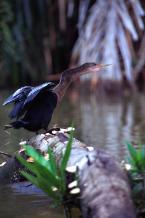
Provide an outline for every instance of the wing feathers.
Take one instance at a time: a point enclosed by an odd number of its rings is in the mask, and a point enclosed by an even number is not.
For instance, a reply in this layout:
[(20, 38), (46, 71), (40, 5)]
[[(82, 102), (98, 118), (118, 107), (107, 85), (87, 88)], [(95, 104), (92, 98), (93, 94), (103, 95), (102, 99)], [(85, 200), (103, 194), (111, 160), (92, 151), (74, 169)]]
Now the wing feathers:
[(3, 105), (8, 105), (6, 104), (14, 103), (14, 106), (12, 110), (9, 115), (10, 119), (14, 119), (15, 118), (17, 119), (21, 117), (27, 110), (29, 105), (39, 94), (41, 92), (47, 89), (50, 90), (54, 85), (54, 83), (48, 82), (35, 87), (27, 86), (25, 86), (17, 90), (4, 101)]
[(25, 99), (30, 91), (32, 90), (32, 87), (29, 86), (25, 86), (17, 90), (4, 101), (3, 106), (4, 106), (10, 103), (14, 102), (18, 102), (24, 100), (25, 100)]
[(24, 103), (24, 107), (25, 106), (30, 103), (30, 102), (34, 100), (35, 96), (36, 98), (38, 94), (43, 91), (47, 89), (51, 90), (49, 89), (54, 86), (54, 83), (48, 82), (49, 83), (45, 83), (43, 84), (33, 88), (32, 90), (28, 95)]

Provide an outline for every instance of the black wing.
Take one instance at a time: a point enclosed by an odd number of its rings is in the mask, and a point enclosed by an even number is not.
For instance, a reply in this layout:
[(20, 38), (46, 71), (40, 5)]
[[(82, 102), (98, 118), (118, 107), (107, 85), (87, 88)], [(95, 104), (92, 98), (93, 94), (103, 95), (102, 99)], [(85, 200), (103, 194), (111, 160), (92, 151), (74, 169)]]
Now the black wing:
[(4, 106), (10, 103), (15, 102), (16, 103), (17, 102), (24, 101), (29, 93), (32, 89), (32, 87), (30, 86), (25, 86), (21, 88), (16, 91), (11, 95), (4, 101), (3, 106)]
[(12, 119), (17, 118), (17, 119), (22, 116), (24, 112), (23, 107), (24, 101), (22, 101), (15, 103), (15, 104), (12, 110), (9, 114), (10, 119)]
[(48, 90), (50, 90), (54, 85), (54, 83), (50, 82), (46, 83), (44, 83), (40, 85), (33, 88), (32, 91), (30, 91), (24, 103), (24, 106), (28, 105), (29, 103), (33, 101), (33, 99), (37, 97), (39, 93), (47, 89)]
[(56, 107), (57, 103), (57, 95), (54, 93), (50, 91), (45, 91), (47, 92), (42, 92), (41, 95), (38, 95), (31, 104), (29, 104), (25, 112), (24, 117), (21, 117), (23, 118), (18, 121), (20, 122), (15, 122), (14, 125), (16, 124), (17, 126), (20, 125), (26, 129), (32, 131), (38, 131), (41, 129), (47, 129), (48, 125), (51, 120), (53, 112)]

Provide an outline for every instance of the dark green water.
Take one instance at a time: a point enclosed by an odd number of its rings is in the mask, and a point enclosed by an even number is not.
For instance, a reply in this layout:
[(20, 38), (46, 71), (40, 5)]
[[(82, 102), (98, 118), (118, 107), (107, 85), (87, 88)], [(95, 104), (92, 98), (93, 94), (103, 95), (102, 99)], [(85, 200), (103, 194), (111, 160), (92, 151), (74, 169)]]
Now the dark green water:
[[(76, 137), (86, 143), (87, 145), (101, 147), (108, 150), (116, 156), (120, 161), (126, 154), (126, 150), (125, 141), (130, 141), (136, 144), (140, 142), (145, 143), (145, 95), (141, 94), (137, 94), (131, 97), (117, 98), (98, 98), (94, 95), (83, 93), (83, 90), (73, 89), (65, 96), (62, 102), (57, 108), (54, 114), (50, 127), (52, 127), (54, 123), (62, 127), (67, 127), (73, 122), (76, 127)], [(49, 206), (48, 198), (41, 194), (33, 194), (23, 193), (19, 190), (13, 188), (9, 186), (0, 188), (0, 218), (19, 217), (37, 218), (38, 217), (57, 217), (55, 218), (63, 217), (62, 211), (58, 209), (54, 209)], [(35, 134), (22, 130), (12, 130), (4, 131), (3, 126), (9, 122), (8, 113), (12, 107), (1, 107), (2, 103), (7, 96), (12, 92), (4, 91), (0, 93), (0, 150), (7, 152), (11, 154), (18, 149), (18, 143), (22, 140)], [(1, 156), (0, 159), (2, 161)]]

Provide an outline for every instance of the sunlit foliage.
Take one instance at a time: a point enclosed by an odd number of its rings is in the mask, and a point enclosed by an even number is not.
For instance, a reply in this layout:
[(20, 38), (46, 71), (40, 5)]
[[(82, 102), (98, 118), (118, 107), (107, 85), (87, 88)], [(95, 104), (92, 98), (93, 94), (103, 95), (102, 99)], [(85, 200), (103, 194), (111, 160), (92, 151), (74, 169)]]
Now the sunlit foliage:
[(67, 184), (66, 179), (66, 168), (70, 155), (73, 136), (72, 132), (71, 131), (70, 137), (63, 155), (59, 166), (55, 159), (55, 157), (51, 149), (49, 147), (48, 151), (48, 155), (44, 157), (44, 156), (37, 151), (32, 147), (28, 145), (24, 146), (26, 154), (27, 155), (31, 158), (33, 159), (32, 163), (29, 162), (19, 155), (17, 155), (18, 160), (24, 165), (27, 170), (28, 171), (22, 171), (22, 175), (27, 179), (34, 184), (43, 191), (57, 203), (63, 203), (63, 198), (66, 193)]

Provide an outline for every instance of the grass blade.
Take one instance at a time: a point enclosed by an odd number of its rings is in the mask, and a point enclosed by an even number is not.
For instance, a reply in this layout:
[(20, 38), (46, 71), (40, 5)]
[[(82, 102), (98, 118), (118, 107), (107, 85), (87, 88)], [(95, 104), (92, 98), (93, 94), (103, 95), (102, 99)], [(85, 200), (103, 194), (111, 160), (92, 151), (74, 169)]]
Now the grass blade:
[(46, 182), (43, 178), (39, 178), (38, 180), (38, 178), (33, 176), (30, 174), (26, 172), (22, 171), (21, 174), (35, 185), (42, 190), (52, 198), (56, 200), (58, 200), (58, 196), (56, 195), (54, 191), (52, 191), (52, 190), (48, 185), (47, 180)]
[(53, 153), (51, 149), (49, 148), (48, 147), (48, 152), (50, 165), (52, 170), (54, 173), (55, 174), (57, 174), (57, 165), (54, 154)]
[(17, 159), (30, 171), (37, 176), (41, 176), (40, 175), (45, 178), (46, 177), (48, 178), (48, 182), (50, 186), (51, 185), (55, 186), (59, 188), (60, 182), (59, 183), (59, 178), (55, 176), (57, 175), (52, 174), (51, 171), (44, 166), (42, 165), (34, 159), (34, 163), (29, 163), (23, 158), (19, 155), (17, 155)]
[(65, 152), (61, 162), (61, 167), (60, 165), (61, 170), (65, 170), (70, 156), (72, 143), (73, 141), (73, 131), (71, 131), (68, 143), (67, 144)]
[(137, 151), (136, 150), (133, 146), (132, 144), (128, 143), (127, 142), (128, 149), (131, 157), (135, 163), (137, 166), (138, 164)]
[(35, 150), (32, 146), (26, 145), (24, 147), (26, 151), (26, 154), (31, 157), (40, 164), (44, 166), (48, 169), (53, 173), (52, 169), (51, 168), (49, 161), (47, 161), (37, 150), (36, 152), (36, 148)]

